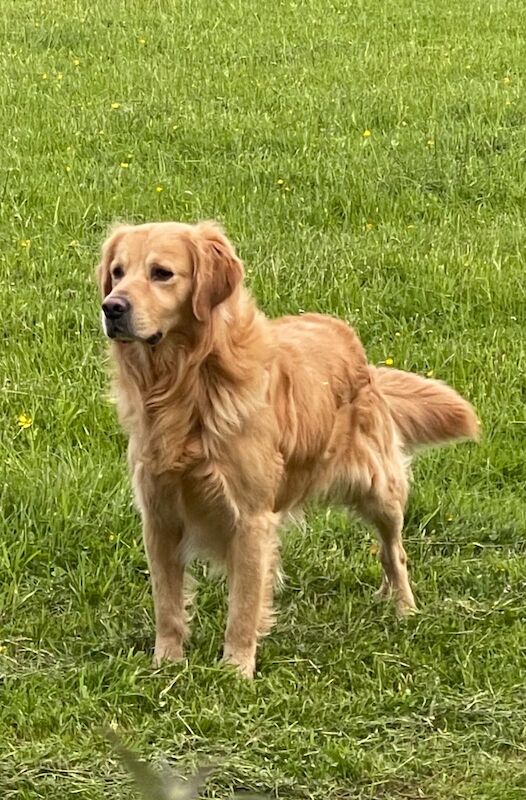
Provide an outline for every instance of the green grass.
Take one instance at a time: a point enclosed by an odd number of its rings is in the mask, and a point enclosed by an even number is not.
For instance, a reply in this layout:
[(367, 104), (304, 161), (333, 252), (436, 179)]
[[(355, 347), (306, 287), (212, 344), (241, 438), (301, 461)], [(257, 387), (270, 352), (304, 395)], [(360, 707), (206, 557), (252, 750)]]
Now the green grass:
[[(526, 565), (526, 383), (524, 263), (526, 206), (524, 9), (522, 0), (483, 2), (384, 0), (315, 2), (80, 0), (2, 0), (0, 67), (0, 329), (2, 333), (0, 431), (0, 677), (0, 793), (3, 798), (131, 798), (132, 790), (100, 731), (113, 722), (125, 741), (155, 763), (164, 756), (183, 773), (207, 758), (221, 765), (207, 792), (220, 798), (239, 786), (291, 798), (463, 798), (519, 800), (526, 790)], [(371, 598), (380, 576), (367, 531), (335, 510), (311, 509), (304, 524), (284, 536), (285, 589), (279, 599), (279, 623), (260, 651), (258, 679), (245, 685), (218, 664), (224, 615), (224, 588), (197, 569), (200, 587), (186, 665), (151, 668), (152, 609), (140, 533), (126, 473), (124, 440), (106, 396), (106, 365), (93, 272), (104, 231), (114, 219), (194, 219), (221, 218), (246, 263), (249, 282), (261, 306), (271, 315), (309, 309), (339, 314), (357, 327), (373, 363), (393, 357), (395, 365), (444, 378), (472, 398), (484, 423), (484, 441), (428, 454), (417, 463), (405, 534), (421, 615), (401, 625)], [(34, 419), (31, 428), (18, 428), (22, 412)]]

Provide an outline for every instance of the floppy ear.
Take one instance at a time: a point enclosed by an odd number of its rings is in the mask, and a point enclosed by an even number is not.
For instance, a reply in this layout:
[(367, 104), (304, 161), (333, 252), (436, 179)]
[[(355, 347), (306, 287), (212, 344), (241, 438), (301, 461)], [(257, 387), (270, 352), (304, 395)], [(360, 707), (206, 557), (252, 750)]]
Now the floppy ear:
[(233, 247), (217, 224), (210, 222), (204, 222), (197, 225), (193, 232), (194, 253), (193, 276), (192, 307), (195, 317), (202, 322), (208, 320), (212, 309), (229, 298), (243, 279), (244, 272), (242, 263), (236, 254)]
[(116, 245), (126, 231), (126, 226), (119, 225), (119, 226), (112, 228), (108, 237), (102, 246), (101, 255), (101, 259), (97, 267), (96, 274), (96, 279), (99, 286), (102, 298), (105, 298), (111, 291), (112, 285), (110, 271), (110, 265), (113, 259)]

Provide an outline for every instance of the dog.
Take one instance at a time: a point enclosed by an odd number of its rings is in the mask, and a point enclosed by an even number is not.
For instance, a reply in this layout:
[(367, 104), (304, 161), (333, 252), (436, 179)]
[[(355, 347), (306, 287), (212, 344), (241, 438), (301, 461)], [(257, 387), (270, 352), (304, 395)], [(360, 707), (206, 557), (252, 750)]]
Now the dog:
[(220, 227), (211, 221), (192, 224), (165, 222), (115, 227), (104, 244), (98, 271), (104, 331), (109, 338), (115, 371), (113, 382), (120, 421), (129, 436), (128, 460), (150, 568), (156, 627), (154, 661), (182, 659), (186, 630), (184, 581), (185, 565), (196, 556), (218, 563), (226, 572), (230, 586), (223, 658), (248, 678), (254, 675), (258, 639), (269, 631), (273, 620), (273, 591), (279, 564), (278, 528), (286, 513), (299, 509), (312, 496), (352, 508), (377, 530), (383, 577), (378, 596), (392, 598), (399, 616), (415, 611), (401, 534), (408, 491), (410, 457), (419, 448), (458, 439), (478, 439), (479, 424), (472, 406), (448, 385), (407, 372), (369, 365), (359, 337), (346, 322), (316, 313), (269, 319), (258, 308), (244, 284), (244, 266)]

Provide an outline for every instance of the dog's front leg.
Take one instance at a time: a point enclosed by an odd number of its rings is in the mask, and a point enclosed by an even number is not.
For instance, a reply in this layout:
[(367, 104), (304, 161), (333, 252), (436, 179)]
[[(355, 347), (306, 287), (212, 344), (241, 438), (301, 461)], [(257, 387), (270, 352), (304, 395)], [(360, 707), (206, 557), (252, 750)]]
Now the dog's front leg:
[(186, 632), (184, 589), (184, 564), (181, 558), (180, 547), (182, 529), (179, 525), (162, 520), (147, 513), (143, 518), (144, 528), (144, 540), (149, 563), (154, 605), (156, 633), (154, 656), (154, 663), (158, 664), (164, 659), (175, 661), (183, 658), (183, 643)]
[(224, 660), (234, 665), (244, 677), (252, 678), (255, 670), (255, 665), (258, 630), (262, 616), (269, 612), (264, 606), (268, 601), (269, 570), (273, 569), (276, 554), (275, 531), (276, 526), (274, 516), (269, 513), (240, 524), (230, 544), (227, 561), (229, 585), (229, 606), (224, 648)]

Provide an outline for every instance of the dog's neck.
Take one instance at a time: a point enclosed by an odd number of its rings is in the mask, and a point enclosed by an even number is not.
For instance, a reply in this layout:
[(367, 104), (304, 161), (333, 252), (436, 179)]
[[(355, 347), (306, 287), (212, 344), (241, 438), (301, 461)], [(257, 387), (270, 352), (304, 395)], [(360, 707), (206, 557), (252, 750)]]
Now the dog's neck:
[(147, 461), (152, 471), (181, 470), (204, 458), (213, 458), (219, 453), (230, 436), (238, 432), (249, 417), (258, 412), (265, 400), (272, 349), (267, 330), (267, 322), (244, 289), (228, 302), (214, 309), (206, 322), (200, 324), (187, 336), (176, 332), (167, 335), (160, 344), (152, 347), (139, 343), (113, 344), (117, 368), (116, 385), (121, 421), (132, 437), (141, 443), (141, 460)]

